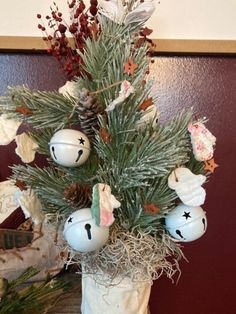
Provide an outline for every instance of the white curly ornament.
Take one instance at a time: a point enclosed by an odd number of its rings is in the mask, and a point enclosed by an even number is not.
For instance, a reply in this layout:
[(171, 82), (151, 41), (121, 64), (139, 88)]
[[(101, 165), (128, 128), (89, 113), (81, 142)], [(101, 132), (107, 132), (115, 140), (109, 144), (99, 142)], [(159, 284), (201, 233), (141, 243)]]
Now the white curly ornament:
[(28, 163), (32, 162), (35, 158), (36, 149), (38, 148), (38, 144), (28, 135), (25, 132), (21, 134), (16, 136), (15, 139), (17, 146), (17, 147), (15, 150), (16, 153), (21, 159), (24, 163)]
[(16, 135), (18, 129), (22, 122), (22, 121), (17, 120), (13, 119), (9, 119), (7, 115), (6, 114), (2, 114), (0, 117), (0, 145), (7, 145), (12, 141), (13, 141)]
[(205, 200), (206, 193), (205, 190), (200, 186), (206, 181), (206, 177), (203, 175), (196, 175), (191, 172), (188, 168), (180, 167), (178, 168), (177, 168), (173, 171), (172, 172), (168, 178), (168, 186), (172, 189), (176, 191), (176, 193), (180, 199), (185, 205), (194, 206), (199, 206), (203, 204)]

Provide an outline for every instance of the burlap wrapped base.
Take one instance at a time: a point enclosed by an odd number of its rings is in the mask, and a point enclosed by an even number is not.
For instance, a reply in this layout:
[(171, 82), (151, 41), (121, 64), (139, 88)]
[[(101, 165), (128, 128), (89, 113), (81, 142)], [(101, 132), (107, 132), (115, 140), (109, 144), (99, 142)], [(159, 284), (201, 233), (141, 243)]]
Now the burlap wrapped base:
[(81, 314), (86, 314), (149, 314), (148, 305), (151, 289), (151, 282), (134, 282), (128, 278), (123, 279), (119, 282), (113, 286), (109, 286), (107, 287), (98, 283), (93, 275), (83, 275), (82, 276), (82, 295)]

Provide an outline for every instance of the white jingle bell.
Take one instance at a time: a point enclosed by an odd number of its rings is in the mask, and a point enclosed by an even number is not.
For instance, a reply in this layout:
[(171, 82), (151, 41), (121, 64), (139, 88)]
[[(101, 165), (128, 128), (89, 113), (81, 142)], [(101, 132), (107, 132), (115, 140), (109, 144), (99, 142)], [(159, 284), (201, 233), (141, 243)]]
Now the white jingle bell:
[(76, 167), (81, 165), (87, 160), (90, 153), (90, 144), (89, 140), (86, 135), (79, 131), (70, 129), (63, 129), (56, 132), (52, 137), (49, 144), (50, 148), (50, 154), (54, 161), (60, 165), (67, 167)]
[(193, 207), (182, 204), (180, 204), (166, 216), (165, 221), (166, 228), (171, 235), (171, 236), (180, 241), (186, 242), (190, 242), (196, 240), (202, 236), (205, 232), (207, 227), (207, 222), (206, 215), (202, 208), (198, 206)]
[(107, 227), (103, 228), (96, 225), (95, 221), (92, 217), (91, 212), (89, 208), (85, 208), (76, 211), (70, 215), (65, 224), (63, 234), (70, 247), (76, 251), (83, 252), (87, 252), (94, 251), (101, 248), (107, 241), (109, 236), (109, 228)]

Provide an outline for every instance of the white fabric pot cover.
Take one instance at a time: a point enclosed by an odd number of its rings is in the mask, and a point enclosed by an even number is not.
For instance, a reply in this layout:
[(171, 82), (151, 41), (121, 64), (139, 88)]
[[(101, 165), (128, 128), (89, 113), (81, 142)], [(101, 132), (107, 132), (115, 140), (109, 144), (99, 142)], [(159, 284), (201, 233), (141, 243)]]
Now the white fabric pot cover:
[(82, 299), (81, 310), (82, 314), (149, 314), (148, 305), (151, 289), (151, 282), (133, 282), (128, 278), (123, 279), (120, 283), (111, 287), (106, 287), (97, 283), (91, 275), (86, 275), (82, 274)]

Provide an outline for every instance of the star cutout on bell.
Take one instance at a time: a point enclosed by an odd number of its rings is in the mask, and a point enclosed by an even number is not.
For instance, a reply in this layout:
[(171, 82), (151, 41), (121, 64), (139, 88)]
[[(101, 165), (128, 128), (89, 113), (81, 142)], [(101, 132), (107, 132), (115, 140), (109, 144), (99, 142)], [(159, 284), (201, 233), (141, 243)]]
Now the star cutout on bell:
[(80, 144), (84, 145), (85, 141), (82, 137), (79, 139)]
[(72, 223), (72, 218), (71, 216), (68, 220), (68, 223)]
[(186, 220), (189, 218), (191, 218), (190, 213), (191, 212), (184, 212), (184, 214), (182, 216), (186, 218)]
[(205, 165), (204, 170), (208, 171), (212, 173), (214, 172), (215, 168), (219, 167), (219, 165), (215, 163), (214, 158), (212, 158), (212, 159), (204, 161)]

